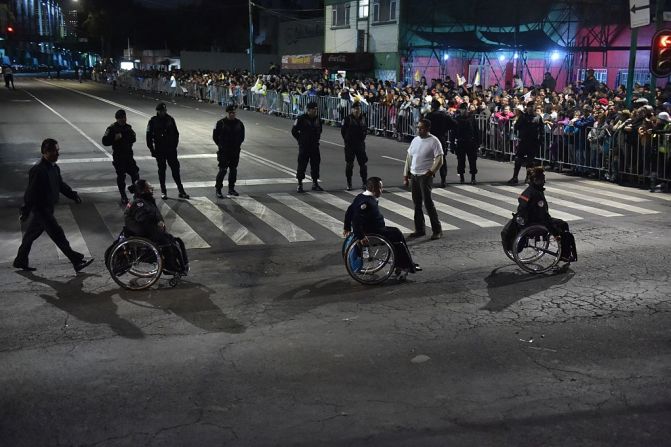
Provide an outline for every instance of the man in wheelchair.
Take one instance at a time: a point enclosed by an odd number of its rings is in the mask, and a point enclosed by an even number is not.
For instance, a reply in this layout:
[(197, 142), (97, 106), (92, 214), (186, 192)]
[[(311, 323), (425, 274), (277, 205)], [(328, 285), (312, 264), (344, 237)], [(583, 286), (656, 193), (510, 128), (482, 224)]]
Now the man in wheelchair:
[(146, 180), (138, 179), (128, 190), (134, 194), (134, 198), (127, 206), (124, 212), (124, 233), (126, 237), (142, 237), (150, 240), (158, 246), (165, 260), (164, 273), (184, 275), (188, 270), (188, 260), (185, 247), (181, 239), (174, 237), (166, 231), (166, 227), (153, 195), (153, 187)]
[(391, 243), (396, 261), (396, 275), (418, 272), (422, 270), (419, 266), (413, 262), (404, 237), (400, 230), (394, 227), (387, 227), (378, 205), (378, 199), (382, 196), (383, 184), (380, 177), (371, 177), (367, 179), (366, 191), (356, 196), (352, 203), (348, 208), (345, 215), (343, 236), (347, 237), (353, 232), (356, 239), (365, 243), (367, 234), (376, 234), (382, 236)]
[(544, 195), (545, 176), (543, 167), (533, 167), (528, 170), (529, 176), (529, 186), (522, 192), (518, 198), (518, 207), (515, 219), (516, 223), (521, 227), (525, 227), (534, 224), (540, 224), (545, 226), (552, 234), (560, 239), (561, 247), (561, 254), (560, 261), (568, 263), (577, 261), (577, 254), (574, 237), (570, 232), (568, 223), (560, 219), (551, 217), (549, 213), (549, 208)]

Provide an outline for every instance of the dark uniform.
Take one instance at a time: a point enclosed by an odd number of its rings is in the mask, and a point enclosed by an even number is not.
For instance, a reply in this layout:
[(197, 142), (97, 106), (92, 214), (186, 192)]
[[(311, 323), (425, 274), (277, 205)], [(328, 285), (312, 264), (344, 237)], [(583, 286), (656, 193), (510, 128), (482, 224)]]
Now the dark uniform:
[(443, 163), (440, 168), (441, 187), (444, 187), (446, 183), (447, 171), (447, 165), (446, 160), (448, 131), (455, 126), (450, 118), (445, 112), (438, 110), (439, 105), (434, 107), (432, 104), (432, 111), (425, 116), (431, 123), (431, 134), (437, 137), (440, 141), (443, 151)]
[(461, 182), (464, 183), (464, 178), (466, 158), (468, 158), (469, 170), (471, 177), (471, 183), (475, 184), (475, 177), (477, 173), (477, 153), (480, 142), (480, 137), (475, 116), (466, 109), (462, 107), (455, 119), (453, 117), (454, 126), (454, 130), (456, 141), (455, 152), (458, 160), (457, 169)]
[(365, 140), (367, 132), (367, 121), (364, 115), (360, 114), (358, 118), (351, 114), (342, 121), (341, 133), (345, 143), (345, 156), (346, 166), (345, 171), (348, 189), (352, 189), (352, 181), (354, 161), (356, 159), (359, 165), (363, 188), (364, 190), (368, 178), (367, 163), (368, 160), (365, 148)]
[(404, 236), (398, 228), (385, 226), (384, 218), (379, 209), (378, 203), (378, 199), (372, 195), (361, 193), (355, 197), (351, 205), (347, 209), (344, 222), (344, 231), (352, 231), (357, 239), (362, 239), (367, 234), (377, 234), (385, 238), (390, 241), (394, 250), (397, 268), (406, 270), (412, 273), (416, 270), (407, 246)]
[(532, 166), (537, 155), (541, 143), (541, 139), (544, 131), (544, 125), (542, 117), (535, 114), (531, 114), (524, 112), (515, 123), (513, 131), (517, 132), (519, 138), (513, 176), (509, 183), (516, 184), (521, 166), (524, 165), (528, 168)]
[[(322, 190), (318, 183), (320, 163), (320, 156), (319, 143), (322, 130), (322, 124), (319, 116), (311, 117), (306, 113), (297, 118), (294, 123), (292, 130), (292, 134), (297, 141), (299, 146), (297, 171), (296, 176), (299, 184), (298, 191), (302, 193), (302, 182), (304, 178), (308, 162), (310, 163), (311, 175), (313, 183), (312, 190)], [(309, 103), (308, 109), (316, 108), (316, 103)]]
[(62, 179), (58, 165), (42, 158), (40, 162), (33, 166), (29, 172), (29, 183), (24, 195), (24, 205), (21, 211), (22, 219), (28, 219), (24, 235), (16, 257), (14, 261), (14, 267), (28, 269), (28, 258), (33, 243), (45, 230), (49, 236), (75, 267), (82, 263), (84, 259), (84, 255), (73, 250), (70, 245), (62, 228), (55, 219), (54, 208), (58, 202), (60, 193), (79, 203), (81, 201), (77, 193), (70, 188)]
[[(181, 181), (180, 170), (180, 164), (177, 157), (177, 149), (179, 141), (179, 132), (173, 117), (166, 113), (162, 115), (156, 115), (149, 120), (146, 131), (146, 144), (157, 163), (160, 188), (163, 197), (167, 198), (167, 191), (165, 183), (166, 177), (166, 164), (170, 166), (173, 179), (178, 189), (180, 197), (188, 198)], [(156, 111), (165, 110), (165, 105), (161, 103), (156, 107)]]
[(217, 196), (221, 196), (221, 190), (223, 186), (223, 180), (226, 175), (228, 169), (230, 169), (228, 180), (229, 195), (238, 195), (235, 191), (235, 185), (237, 178), (237, 169), (239, 162), (241, 146), (245, 139), (245, 128), (243, 123), (237, 118), (221, 118), (216, 124), (212, 137), (218, 148), (217, 157), (219, 169), (215, 183), (215, 188)]
[[(139, 179), (139, 169), (133, 157), (133, 151), (132, 147), (136, 140), (136, 135), (131, 126), (127, 124), (122, 124), (115, 122), (107, 128), (102, 140), (103, 146), (112, 146), (113, 152), (113, 165), (115, 169), (117, 177), (117, 185), (123, 202), (128, 202), (126, 191), (125, 176), (129, 175), (133, 183)], [(121, 135), (121, 139), (116, 139), (117, 134)]]

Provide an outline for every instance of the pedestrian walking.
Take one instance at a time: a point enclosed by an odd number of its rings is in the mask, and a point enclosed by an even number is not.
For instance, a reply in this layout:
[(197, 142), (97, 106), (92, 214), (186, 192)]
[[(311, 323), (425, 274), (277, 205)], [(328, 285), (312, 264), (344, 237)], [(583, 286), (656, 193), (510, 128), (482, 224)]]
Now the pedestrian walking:
[(226, 107), (226, 116), (218, 121), (213, 132), (213, 140), (218, 147), (217, 156), (219, 170), (215, 182), (215, 191), (217, 198), (223, 198), (222, 190), (224, 178), (229, 170), (228, 185), (228, 196), (236, 196), (240, 195), (235, 191), (235, 185), (237, 178), (237, 169), (239, 161), (242, 144), (245, 138), (245, 128), (243, 122), (236, 117), (236, 106), (231, 104)]
[(21, 210), (21, 221), (26, 223), (23, 239), (13, 263), (14, 268), (30, 271), (37, 270), (29, 265), (29, 255), (33, 242), (45, 231), (58, 247), (70, 261), (77, 272), (94, 262), (92, 258), (86, 259), (84, 255), (73, 250), (70, 245), (61, 226), (57, 222), (54, 215), (54, 207), (58, 203), (60, 194), (64, 195), (79, 204), (82, 200), (76, 191), (72, 190), (62, 179), (60, 169), (57, 164), (60, 149), (57, 141), (48, 137), (42, 142), (41, 149), (42, 159), (30, 169), (28, 185), (24, 195), (24, 204)]
[(425, 236), (425, 223), (423, 205), (429, 217), (432, 229), (431, 240), (442, 238), (442, 229), (431, 194), (433, 179), (441, 167), (443, 158), (443, 150), (439, 139), (430, 133), (431, 123), (428, 119), (421, 119), (417, 126), (418, 135), (412, 141), (408, 149), (404, 169), (404, 185), (410, 185), (414, 207), (414, 217), (415, 231), (408, 236), (411, 238)]
[(126, 192), (125, 176), (129, 175), (133, 183), (139, 179), (139, 169), (134, 159), (132, 147), (136, 140), (136, 135), (131, 126), (126, 123), (126, 112), (120, 108), (115, 114), (116, 122), (111, 125), (107, 128), (102, 140), (103, 146), (111, 146), (113, 150), (113, 165), (116, 172), (118, 189), (121, 197), (121, 205), (124, 206), (129, 202)]
[(447, 134), (449, 129), (453, 127), (453, 122), (445, 112), (440, 110), (441, 105), (438, 100), (435, 99), (431, 101), (431, 111), (425, 116), (431, 123), (431, 133), (439, 139), (443, 152), (443, 162), (440, 168), (440, 176), (441, 180), (440, 187), (446, 187), (447, 167), (446, 159), (447, 149)]
[(10, 65), (5, 65), (3, 69), (3, 75), (6, 87), (6, 88), (10, 88), (15, 90), (13, 72), (13, 70)]
[(526, 105), (525, 111), (521, 115), (515, 123), (514, 130), (518, 135), (518, 144), (515, 161), (513, 176), (507, 183), (511, 185), (515, 185), (519, 183), (518, 176), (522, 165), (525, 165), (527, 169), (533, 167), (535, 157), (537, 155), (544, 129), (544, 123), (542, 117), (535, 112), (535, 105), (533, 101), (529, 101)]
[(458, 113), (454, 121), (455, 136), (456, 140), (455, 152), (458, 160), (457, 171), (460, 177), (460, 183), (464, 184), (466, 158), (468, 158), (469, 170), (471, 177), (471, 184), (476, 185), (477, 163), (477, 154), (480, 142), (477, 124), (474, 114), (469, 110), (467, 103), (462, 103), (459, 107)]
[(189, 195), (185, 191), (181, 181), (180, 168), (180, 164), (178, 160), (177, 151), (179, 140), (179, 133), (174, 118), (167, 114), (167, 105), (161, 101), (156, 107), (157, 114), (149, 120), (146, 131), (146, 142), (151, 154), (156, 160), (158, 168), (158, 174), (162, 200), (168, 199), (166, 184), (165, 185), (167, 165), (170, 167), (172, 176), (178, 189), (178, 194), (179, 198), (189, 199)]
[(366, 191), (367, 179), (367, 163), (368, 159), (365, 147), (365, 140), (367, 132), (367, 118), (362, 114), (360, 101), (355, 101), (352, 106), (350, 114), (344, 118), (341, 129), (341, 133), (345, 144), (344, 148), (346, 165), (345, 170), (348, 191), (352, 191), (352, 180), (354, 163), (355, 157), (359, 166), (359, 170), (362, 183), (362, 189)]
[(320, 171), (320, 155), (319, 144), (322, 131), (322, 124), (317, 112), (317, 102), (311, 102), (307, 104), (307, 112), (299, 116), (295, 121), (292, 130), (292, 134), (297, 141), (299, 146), (297, 171), (296, 176), (298, 183), (297, 192), (301, 193), (304, 192), (303, 183), (307, 166), (309, 161), (313, 184), (312, 191), (324, 191), (318, 182)]

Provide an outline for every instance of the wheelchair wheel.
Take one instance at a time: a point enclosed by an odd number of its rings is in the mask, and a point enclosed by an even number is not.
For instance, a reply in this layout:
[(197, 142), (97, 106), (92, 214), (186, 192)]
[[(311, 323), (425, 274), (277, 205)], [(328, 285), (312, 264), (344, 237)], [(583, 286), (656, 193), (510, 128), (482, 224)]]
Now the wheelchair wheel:
[(150, 287), (156, 283), (162, 274), (163, 262), (159, 249), (150, 241), (146, 239), (133, 237), (122, 241), (113, 248), (106, 263), (109, 271), (114, 281), (122, 287), (131, 290), (142, 290)]
[[(374, 235), (367, 235), (368, 245), (363, 245), (359, 242), (353, 243), (348, 247), (345, 259), (346, 268), (351, 277), (362, 284), (369, 285), (373, 285), (380, 284), (387, 280), (394, 272), (395, 264), (394, 252), (390, 243), (385, 239), (380, 236)], [(359, 262), (352, 262), (353, 259)]]
[(513, 244), (513, 248), (512, 253), (514, 260), (521, 269), (527, 272), (539, 274), (547, 272), (556, 266), (561, 256), (561, 244), (559, 238), (551, 234), (545, 226), (541, 225), (532, 225), (520, 231)]
[(514, 258), (512, 249), (509, 247), (502, 241), (503, 250), (506, 255), (510, 260), (515, 261), (515, 258)]

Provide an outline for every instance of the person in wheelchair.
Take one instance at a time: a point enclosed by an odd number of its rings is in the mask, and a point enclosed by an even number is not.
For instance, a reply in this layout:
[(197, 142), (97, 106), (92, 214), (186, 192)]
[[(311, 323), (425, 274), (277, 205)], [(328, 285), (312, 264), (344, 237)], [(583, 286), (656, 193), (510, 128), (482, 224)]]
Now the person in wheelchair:
[(165, 262), (164, 272), (184, 274), (188, 271), (188, 260), (185, 247), (181, 239), (173, 236), (166, 231), (166, 227), (153, 195), (153, 186), (145, 180), (139, 179), (133, 185), (129, 187), (129, 191), (134, 194), (134, 198), (127, 206), (124, 212), (124, 234), (128, 237), (136, 236), (146, 238), (157, 244), (161, 249)]
[(553, 218), (550, 216), (548, 204), (544, 194), (545, 175), (543, 167), (533, 167), (528, 170), (529, 178), (529, 186), (518, 196), (518, 206), (516, 214), (516, 223), (521, 227), (537, 224), (543, 225), (555, 236), (559, 237), (561, 244), (561, 255), (560, 260), (567, 263), (573, 262), (577, 260), (574, 236), (570, 233), (568, 223), (558, 218)]
[(369, 177), (366, 184), (366, 191), (356, 196), (346, 211), (343, 234), (346, 238), (353, 232), (356, 240), (366, 241), (366, 234), (376, 234), (382, 236), (391, 243), (396, 261), (396, 275), (418, 272), (422, 270), (419, 265), (414, 263), (402, 233), (398, 228), (386, 226), (383, 216), (379, 209), (378, 200), (382, 196), (383, 184), (380, 177)]

